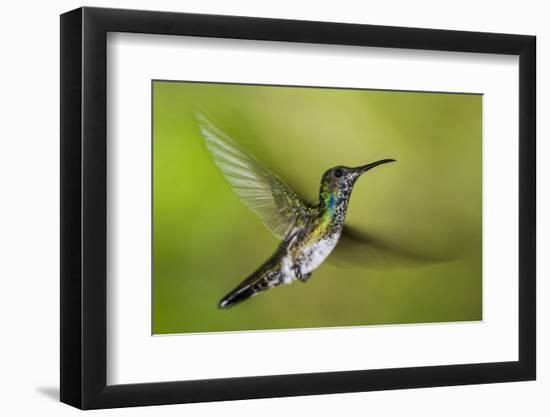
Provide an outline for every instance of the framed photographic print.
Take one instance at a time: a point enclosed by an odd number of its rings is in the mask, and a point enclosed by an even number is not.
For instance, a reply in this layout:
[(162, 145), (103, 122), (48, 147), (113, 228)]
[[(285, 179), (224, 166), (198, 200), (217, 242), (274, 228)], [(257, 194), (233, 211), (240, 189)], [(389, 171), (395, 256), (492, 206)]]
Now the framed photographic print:
[(82, 8), (61, 15), (61, 401), (85, 409), (531, 380), (536, 375), (535, 326), (535, 38), (531, 36), (191, 14), (92, 8)]

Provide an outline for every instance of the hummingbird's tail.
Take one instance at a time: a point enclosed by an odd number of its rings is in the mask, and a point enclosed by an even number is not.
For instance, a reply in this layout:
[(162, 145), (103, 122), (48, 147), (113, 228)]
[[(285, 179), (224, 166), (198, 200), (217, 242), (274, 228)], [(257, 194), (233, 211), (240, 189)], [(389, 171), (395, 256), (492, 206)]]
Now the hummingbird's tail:
[(263, 266), (243, 281), (234, 289), (230, 292), (219, 302), (218, 307), (221, 309), (225, 309), (233, 306), (255, 295), (260, 292), (279, 285), (283, 282), (281, 271), (275, 270), (266, 270)]

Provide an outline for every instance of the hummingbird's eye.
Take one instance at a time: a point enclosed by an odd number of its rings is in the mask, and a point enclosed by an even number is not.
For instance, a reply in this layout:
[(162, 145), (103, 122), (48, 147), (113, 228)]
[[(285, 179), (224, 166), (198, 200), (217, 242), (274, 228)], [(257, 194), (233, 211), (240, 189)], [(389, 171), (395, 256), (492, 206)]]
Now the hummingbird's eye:
[(333, 174), (335, 176), (333, 177), (339, 178), (343, 175), (343, 171), (339, 168), (335, 170)]

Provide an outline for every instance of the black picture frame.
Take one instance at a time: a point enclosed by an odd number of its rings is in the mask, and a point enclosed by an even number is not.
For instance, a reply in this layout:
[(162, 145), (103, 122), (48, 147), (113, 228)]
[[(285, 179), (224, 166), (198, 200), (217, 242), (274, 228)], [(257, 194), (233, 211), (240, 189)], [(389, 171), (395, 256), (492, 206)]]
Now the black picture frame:
[[(536, 72), (536, 38), (532, 36), (288, 20), (146, 11), (94, 8), (84, 7), (61, 15), (61, 359), (61, 401), (82, 409), (89, 409), (335, 393), (533, 380), (536, 376), (536, 252), (536, 145), (535, 140)], [(107, 321), (106, 248), (107, 242), (106, 49), (107, 32), (121, 32), (362, 46), (517, 55), (519, 60), (519, 361), (301, 374), (118, 385), (107, 385)]]

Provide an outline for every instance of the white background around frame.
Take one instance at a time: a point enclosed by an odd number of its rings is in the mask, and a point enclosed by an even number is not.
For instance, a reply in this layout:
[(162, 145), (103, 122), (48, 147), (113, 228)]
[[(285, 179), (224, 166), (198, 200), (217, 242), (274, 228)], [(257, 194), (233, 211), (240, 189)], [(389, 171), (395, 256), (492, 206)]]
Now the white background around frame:
[[(0, 179), (4, 196), (0, 210), (2, 262), (0, 267), (3, 289), (0, 317), (3, 332), (0, 360), (2, 371), (0, 389), (3, 394), (0, 410), (1, 415), (82, 416), (78, 410), (57, 402), (59, 387), (59, 245), (59, 151), (59, 45), (59, 14), (83, 4), (76, 0), (60, 0), (56, 2), (8, 2), (3, 9), (5, 19), (0, 27), (3, 51), (1, 72), (4, 83), (2, 93), (2, 151), (0, 155)], [(537, 382), (530, 382), (284, 398), (97, 411), (93, 416), (261, 416), (299, 415), (304, 413), (326, 416), (394, 415), (463, 417), (467, 415), (530, 416), (547, 416), (549, 411), (550, 363), (545, 352), (550, 351), (550, 304), (541, 302), (550, 296), (550, 285), (546, 279), (550, 274), (550, 223), (547, 217), (540, 216), (538, 250), (538, 312), (539, 316), (538, 335), (539, 361)], [(550, 31), (545, 3), (535, 0), (515, 2), (464, 0), (459, 3), (445, 3), (433, 0), (372, 2), (345, 0), (336, 2), (284, 0), (261, 2), (254, 0), (189, 0), (183, 3), (175, 0), (89, 0), (86, 4), (93, 6), (118, 7), (335, 21), (449, 29), (534, 34), (538, 35), (538, 107), (539, 213), (550, 212), (550, 165), (541, 163), (550, 157), (550, 148), (540, 139), (549, 135), (548, 124), (542, 116), (548, 112), (549, 83), (540, 79), (548, 72)]]
[[(288, 43), (111, 33), (107, 39), (108, 61), (108, 313), (108, 384), (115, 384), (385, 368), (508, 361), (517, 360), (518, 226), (518, 58), (513, 56), (298, 44)], [(483, 93), (483, 322), (478, 322), (275, 331), (267, 331), (151, 336), (151, 79), (159, 79), (248, 83)]]

